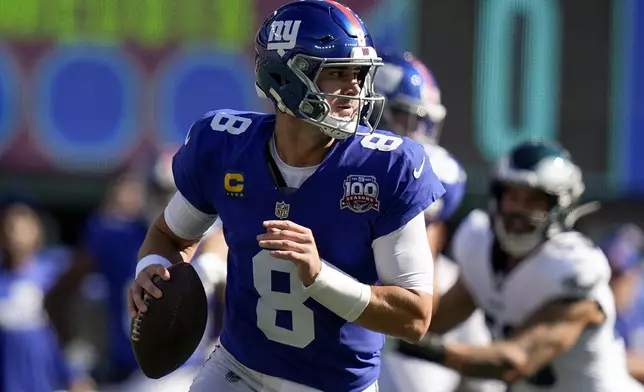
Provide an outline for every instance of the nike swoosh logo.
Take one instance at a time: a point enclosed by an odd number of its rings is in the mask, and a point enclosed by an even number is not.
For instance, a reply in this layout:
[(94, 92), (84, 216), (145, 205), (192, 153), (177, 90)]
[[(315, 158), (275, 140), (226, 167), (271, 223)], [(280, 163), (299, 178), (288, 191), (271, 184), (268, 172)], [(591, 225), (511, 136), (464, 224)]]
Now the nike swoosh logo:
[(413, 174), (414, 178), (418, 179), (420, 176), (423, 170), (425, 161), (425, 157), (423, 157), (423, 160), (420, 167), (418, 169), (414, 169)]

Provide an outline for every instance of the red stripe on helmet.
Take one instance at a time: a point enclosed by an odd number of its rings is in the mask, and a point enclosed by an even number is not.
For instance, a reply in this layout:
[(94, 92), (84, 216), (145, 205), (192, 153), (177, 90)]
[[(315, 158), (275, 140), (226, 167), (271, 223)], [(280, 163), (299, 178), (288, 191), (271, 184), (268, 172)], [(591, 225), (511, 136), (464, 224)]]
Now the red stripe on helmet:
[(342, 4), (332, 0), (325, 0), (332, 4), (346, 16), (349, 20), (354, 29), (354, 33), (358, 36), (358, 46), (366, 46), (365, 33), (359, 20), (355, 13), (347, 7)]

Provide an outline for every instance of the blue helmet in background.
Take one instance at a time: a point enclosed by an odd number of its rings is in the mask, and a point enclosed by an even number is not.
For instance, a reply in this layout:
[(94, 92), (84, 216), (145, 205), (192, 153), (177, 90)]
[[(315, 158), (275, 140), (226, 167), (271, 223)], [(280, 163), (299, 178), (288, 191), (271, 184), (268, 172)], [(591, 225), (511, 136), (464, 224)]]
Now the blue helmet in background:
[[(322, 0), (302, 0), (289, 3), (276, 10), (260, 27), (256, 37), (256, 85), (259, 96), (271, 99), (279, 110), (318, 126), (328, 136), (338, 139), (344, 139), (357, 133), (359, 124), (366, 125), (368, 134), (375, 129), (382, 113), (384, 97), (375, 94), (373, 82), (375, 71), (382, 63), (376, 52), (372, 38), (365, 25), (353, 11), (338, 2)], [(359, 67), (360, 94), (356, 96), (322, 93), (316, 83), (321, 70), (326, 67)], [(358, 113), (351, 118), (340, 118), (332, 115), (327, 98), (336, 98), (358, 100)]]
[(442, 124), (446, 116), (446, 109), (441, 103), (441, 96), (439, 88), (433, 76), (426, 66), (410, 52), (399, 53), (389, 50), (385, 50), (381, 54), (384, 65), (378, 72), (375, 79), (375, 90), (386, 97), (386, 103), (380, 128), (421, 141), (437, 142)]

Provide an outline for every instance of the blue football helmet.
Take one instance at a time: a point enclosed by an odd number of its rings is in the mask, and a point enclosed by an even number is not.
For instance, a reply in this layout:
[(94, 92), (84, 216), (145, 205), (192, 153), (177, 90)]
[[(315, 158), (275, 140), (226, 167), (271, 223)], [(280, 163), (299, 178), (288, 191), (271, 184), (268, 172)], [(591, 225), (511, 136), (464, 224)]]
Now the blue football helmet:
[[(375, 93), (373, 82), (376, 69), (383, 64), (377, 55), (371, 35), (362, 21), (352, 10), (335, 1), (319, 0), (302, 0), (289, 3), (276, 10), (260, 27), (256, 37), (256, 85), (259, 96), (271, 99), (279, 110), (320, 127), (325, 134), (336, 139), (344, 139), (357, 133), (359, 124), (366, 125), (369, 134), (375, 129), (381, 115), (384, 98)], [(359, 71), (358, 78), (361, 93), (354, 96), (321, 92), (317, 84), (318, 76), (324, 67), (356, 67)], [(327, 99), (358, 100), (358, 110), (350, 119), (333, 116)], [(374, 113), (375, 107), (381, 113)]]
[(400, 53), (385, 49), (381, 54), (384, 65), (378, 72), (375, 79), (375, 86), (376, 92), (386, 97), (386, 102), (379, 127), (401, 135), (410, 137), (421, 142), (427, 141), (437, 143), (441, 127), (446, 115), (446, 109), (441, 103), (441, 94), (434, 77), (425, 65), (410, 52)]

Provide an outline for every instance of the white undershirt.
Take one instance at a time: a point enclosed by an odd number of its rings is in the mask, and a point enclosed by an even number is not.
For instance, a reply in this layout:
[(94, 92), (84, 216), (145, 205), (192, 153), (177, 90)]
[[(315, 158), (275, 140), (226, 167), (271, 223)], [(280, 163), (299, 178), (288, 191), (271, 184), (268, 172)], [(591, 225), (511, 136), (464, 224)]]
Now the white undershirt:
[(279, 156), (276, 149), (274, 138), (272, 138), (270, 144), (270, 151), (271, 155), (282, 175), (287, 186), (291, 188), (298, 188), (317, 170), (320, 165), (319, 164), (314, 166), (300, 167), (291, 166), (285, 163)]
[[(388, 234), (375, 239), (372, 244), (377, 273), (381, 284), (422, 291), (431, 294), (433, 293), (433, 261), (426, 233), (424, 212), (420, 212), (404, 226)], [(186, 200), (178, 191), (173, 197), (166, 208), (164, 216), (169, 228), (178, 236), (185, 239), (194, 239), (200, 237), (218, 220), (217, 215), (209, 215), (200, 211)], [(319, 165), (307, 167), (295, 167), (287, 165), (278, 155), (273, 141), (271, 142), (270, 152), (288, 187), (297, 188), (316, 171)], [(333, 260), (326, 261), (333, 264)]]

